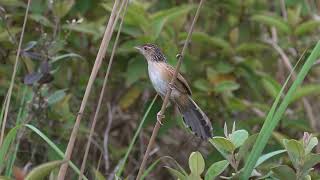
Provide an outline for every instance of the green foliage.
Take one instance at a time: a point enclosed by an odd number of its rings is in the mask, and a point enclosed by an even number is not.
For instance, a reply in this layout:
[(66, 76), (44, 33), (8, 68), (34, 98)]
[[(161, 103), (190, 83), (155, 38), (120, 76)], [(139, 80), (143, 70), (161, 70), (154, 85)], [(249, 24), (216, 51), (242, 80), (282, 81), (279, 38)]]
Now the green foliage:
[(36, 167), (30, 172), (28, 174), (25, 178), (25, 180), (41, 180), (46, 178), (54, 169), (58, 167), (63, 163), (66, 163), (63, 161), (55, 161), (51, 162), (48, 162), (44, 164), (40, 165)]
[[(244, 174), (252, 179), (272, 179), (300, 177), (306, 179), (320, 179), (319, 173), (311, 169), (318, 163), (319, 155), (311, 153), (318, 142), (317, 137), (320, 125), (318, 107), (320, 87), (318, 83), (319, 78), (319, 62), (309, 61), (319, 59), (317, 47), (311, 54), (311, 49), (317, 42), (320, 37), (320, 26), (317, 14), (319, 7), (312, 1), (286, 0), (284, 5), (279, 1), (222, 1), (212, 0), (206, 1), (202, 9), (180, 71), (189, 83), (193, 93), (192, 97), (213, 123), (214, 136), (209, 142), (202, 142), (186, 131), (181, 118), (173, 103), (168, 107), (164, 124), (160, 129), (157, 144), (150, 155), (154, 160), (144, 174), (143, 179), (167, 179), (170, 173), (181, 179), (193, 178), (218, 179), (221, 174), (227, 178), (239, 179)], [(30, 161), (35, 167), (62, 158), (74, 123), (105, 28), (114, 1), (88, 0), (32, 0), (21, 52), (16, 80), (14, 85), (5, 132), (4, 142), (0, 149), (0, 173), (12, 180), (14, 167), (23, 167)], [(148, 79), (147, 64), (141, 55), (137, 53), (133, 47), (147, 42), (157, 44), (165, 54), (170, 64), (176, 65), (176, 56), (181, 50), (198, 1), (184, 1), (170, 0), (148, 1), (137, 0), (130, 1), (120, 37), (106, 92), (90, 152), (87, 167), (94, 167), (94, 171), (86, 169), (85, 174), (91, 179), (96, 176), (101, 179), (112, 178), (103, 176), (116, 172), (117, 177), (122, 179), (134, 177), (161, 104), (160, 98), (151, 102), (154, 92)], [(0, 0), (0, 98), (1, 106), (0, 119), (1, 127), (7, 90), (9, 86), (27, 1), (9, 0)], [(81, 164), (85, 144), (106, 68), (114, 40), (113, 36), (84, 113), (72, 158), (74, 163)], [(187, 172), (180, 167), (188, 167), (187, 164), (178, 164), (174, 159), (188, 163), (187, 154), (192, 154), (191, 158), (203, 158), (200, 154), (191, 151), (199, 151), (203, 153), (205, 167), (199, 167), (193, 163), (188, 164), (199, 173)], [(222, 123), (230, 124), (235, 121), (239, 129), (223, 132)], [(295, 73), (300, 72), (295, 82), (287, 63), (296, 64)], [(278, 49), (270, 45), (271, 41), (279, 46), (290, 61), (284, 63), (283, 58)], [(73, 170), (68, 175), (74, 180), (79, 172), (73, 163), (69, 162)], [(301, 140), (297, 140), (304, 131), (313, 132), (316, 136), (306, 135)], [(286, 93), (288, 82), (292, 82), (295, 87)], [(316, 120), (315, 125), (310, 122), (310, 109)], [(97, 167), (102, 152), (108, 155), (100, 160), (101, 167)], [(168, 171), (158, 165), (164, 162)], [(304, 106), (305, 99), (310, 105), (309, 109)], [(111, 128), (109, 134), (105, 134), (107, 127)], [(309, 71), (307, 78), (302, 82), (301, 76), (305, 77)], [(120, 30), (117, 23), (115, 31)], [(111, 105), (112, 111), (108, 108), (107, 104)], [(53, 170), (52, 177), (57, 174)], [(289, 76), (290, 80), (284, 81)]]

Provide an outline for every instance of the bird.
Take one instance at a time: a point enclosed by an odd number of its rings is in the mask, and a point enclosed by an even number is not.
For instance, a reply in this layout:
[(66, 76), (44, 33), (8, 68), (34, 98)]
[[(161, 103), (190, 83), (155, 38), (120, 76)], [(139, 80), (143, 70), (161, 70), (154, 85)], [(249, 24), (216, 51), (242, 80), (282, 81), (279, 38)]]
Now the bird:
[(159, 95), (164, 99), (169, 86), (172, 90), (171, 94), (169, 98), (170, 102), (177, 105), (179, 111), (183, 118), (184, 122), (191, 130), (194, 134), (204, 140), (206, 140), (212, 137), (212, 126), (210, 121), (206, 114), (203, 112), (191, 97), (192, 93), (191, 89), (184, 77), (178, 72), (177, 78), (173, 84), (169, 84), (174, 74), (175, 70), (167, 61), (165, 56), (157, 45), (149, 43), (134, 47), (145, 57), (148, 65), (148, 70), (149, 78), (154, 88)]

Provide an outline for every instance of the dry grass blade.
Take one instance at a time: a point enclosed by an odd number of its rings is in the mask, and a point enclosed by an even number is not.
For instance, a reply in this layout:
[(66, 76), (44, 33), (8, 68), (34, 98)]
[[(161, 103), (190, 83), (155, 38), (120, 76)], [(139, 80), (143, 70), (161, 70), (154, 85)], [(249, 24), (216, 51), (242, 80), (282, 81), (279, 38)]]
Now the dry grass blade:
[[(123, 11), (124, 11), (123, 14), (119, 27), (115, 41), (112, 51), (108, 66), (105, 76), (102, 88), (100, 94), (99, 100), (98, 101), (98, 105), (96, 109), (94, 117), (92, 123), (86, 148), (82, 163), (81, 168), (80, 177), (79, 175), (79, 180), (81, 180), (83, 175), (84, 170), (86, 165), (86, 162), (87, 158), (91, 143), (91, 141), (94, 131), (97, 120), (100, 110), (104, 94), (111, 68), (115, 53), (118, 43), (118, 39), (119, 39), (122, 26), (126, 12), (128, 4), (128, 0), (124, 0), (122, 3), (117, 15), (116, 20), (120, 15), (120, 14), (122, 11), (123, 7), (125, 7)], [(116, 24), (117, 23), (114, 23), (114, 27)]]
[(23, 40), (24, 34), (28, 16), (30, 4), (31, 4), (31, 0), (28, 0), (28, 4), (27, 5), (25, 14), (24, 19), (23, 25), (19, 42), (16, 57), (14, 67), (10, 84), (8, 92), (6, 98), (5, 105), (4, 103), (5, 109), (2, 124), (0, 139), (0, 148), (1, 146), (3, 141), (4, 135), (8, 114), (10, 103), (12, 92), (13, 87), (17, 70), (19, 57), (20, 56), (21, 48)]
[[(70, 160), (72, 153), (75, 141), (79, 128), (82, 117), (83, 112), (87, 103), (87, 101), (93, 85), (93, 83), (97, 75), (99, 69), (108, 47), (113, 31), (114, 25), (112, 24), (116, 23), (116, 18), (115, 18), (118, 7), (120, 1), (116, 0), (113, 7), (103, 38), (92, 70), (87, 86), (85, 92), (84, 96), (81, 103), (80, 109), (77, 116), (69, 141), (65, 155), (65, 160)], [(58, 180), (64, 180), (68, 166), (68, 164), (63, 164), (60, 169), (59, 172), (58, 176)]]
[[(173, 76), (170, 82), (170, 84), (174, 84), (175, 81), (179, 71), (184, 56), (194, 28), (194, 26), (198, 18), (200, 11), (201, 8), (203, 4), (204, 0), (201, 0), (199, 4), (195, 15), (190, 28), (185, 42), (181, 53), (178, 57), (178, 62)], [(145, 153), (136, 179), (138, 180), (142, 178), (141, 177), (145, 168), (148, 157), (152, 147), (154, 145), (156, 137), (160, 128), (160, 125), (161, 119), (158, 119), (154, 128)], [(158, 117), (162, 117), (165, 112), (166, 106), (167, 106), (172, 89), (169, 86), (166, 92), (167, 92), (162, 105), (160, 112)]]

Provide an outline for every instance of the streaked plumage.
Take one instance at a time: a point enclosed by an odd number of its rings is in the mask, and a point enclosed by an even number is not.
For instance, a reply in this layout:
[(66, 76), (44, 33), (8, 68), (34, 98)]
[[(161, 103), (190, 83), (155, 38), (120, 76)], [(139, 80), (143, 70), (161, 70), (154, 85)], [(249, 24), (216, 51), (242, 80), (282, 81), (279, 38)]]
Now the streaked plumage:
[[(207, 139), (212, 137), (212, 127), (209, 119), (205, 114), (192, 99), (191, 96), (192, 92), (187, 82), (180, 73), (179, 73), (173, 85), (173, 89), (169, 100), (177, 105), (182, 115), (185, 122), (197, 136), (199, 136), (203, 139)], [(156, 45), (152, 44), (146, 44), (136, 48), (144, 55), (147, 60), (148, 64), (148, 71), (150, 79), (155, 89), (160, 96), (164, 98), (169, 85), (170, 81), (174, 74), (174, 68), (168, 64), (166, 59), (162, 52)]]

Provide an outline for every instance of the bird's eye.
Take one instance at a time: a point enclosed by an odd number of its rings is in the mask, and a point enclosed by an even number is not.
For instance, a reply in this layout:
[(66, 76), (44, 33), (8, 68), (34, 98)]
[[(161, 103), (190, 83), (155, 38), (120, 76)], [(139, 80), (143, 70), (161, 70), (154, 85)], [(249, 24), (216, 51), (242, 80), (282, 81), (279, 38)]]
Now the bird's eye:
[(142, 49), (146, 50), (149, 48), (145, 47)]

